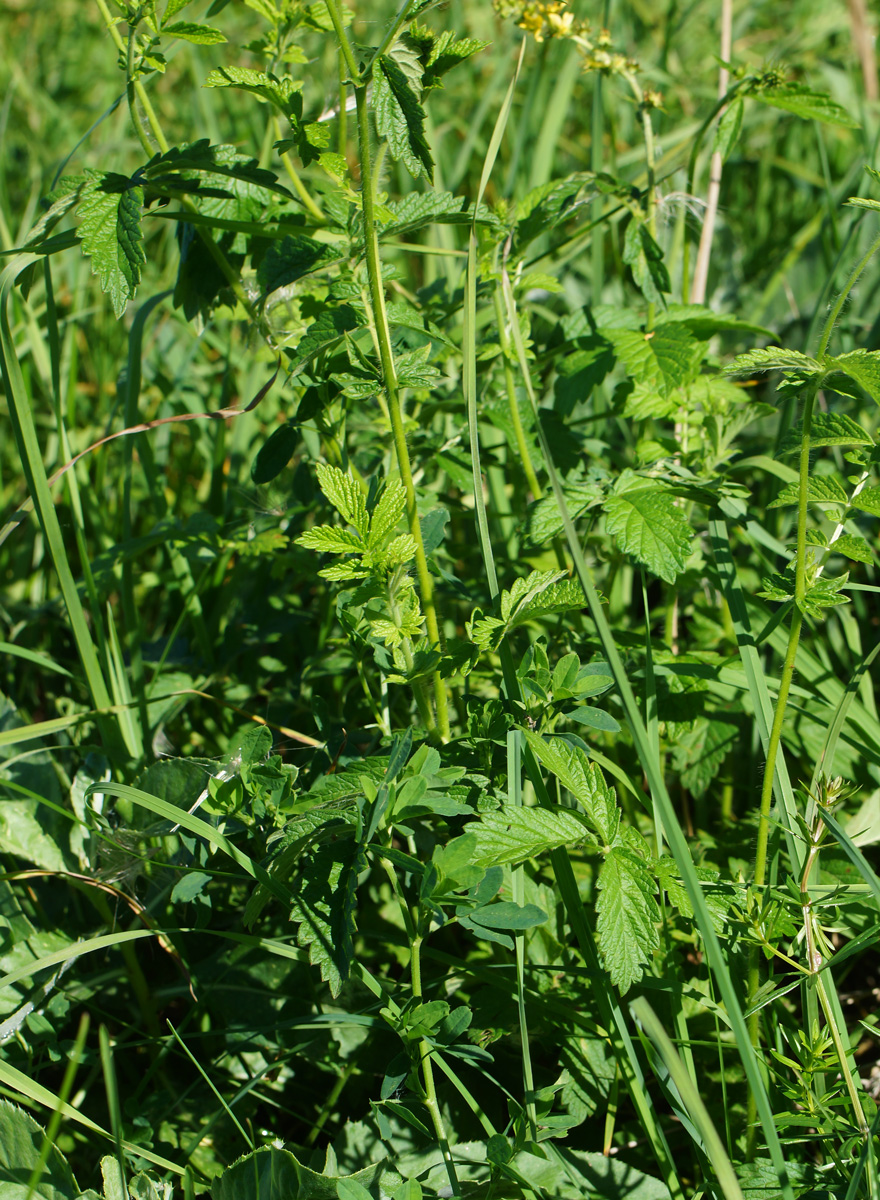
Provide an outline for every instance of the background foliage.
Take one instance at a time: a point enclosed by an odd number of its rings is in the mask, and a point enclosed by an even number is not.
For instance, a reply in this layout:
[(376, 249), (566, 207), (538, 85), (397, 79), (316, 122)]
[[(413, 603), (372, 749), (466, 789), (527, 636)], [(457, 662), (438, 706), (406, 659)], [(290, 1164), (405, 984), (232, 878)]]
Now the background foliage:
[[(554, 3), (412, 6), (226, 0), (4, 6), (0, 69), (0, 360), (3, 364), (0, 563), (0, 973), (0, 1197), (374, 1197), (876, 1196), (876, 1024), (880, 730), (875, 695), (880, 337), (877, 313), (877, 71), (857, 3), (735, 4), (726, 108), (717, 104), (721, 13), (704, 3), (606, 1), (603, 14)], [(713, 151), (724, 156), (717, 220), (704, 213)], [(704, 289), (694, 280), (704, 219), (714, 230)]]

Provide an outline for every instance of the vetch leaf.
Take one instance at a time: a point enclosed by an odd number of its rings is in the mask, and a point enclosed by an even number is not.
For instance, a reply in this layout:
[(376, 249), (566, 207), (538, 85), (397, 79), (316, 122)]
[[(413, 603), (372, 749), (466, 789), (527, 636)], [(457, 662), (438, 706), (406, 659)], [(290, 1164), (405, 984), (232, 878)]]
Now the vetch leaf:
[(599, 896), (597, 903), (598, 923), (597, 930), (601, 952), (612, 981), (623, 995), (641, 979), (644, 968), (659, 945), (657, 923), (659, 915), (656, 899), (656, 882), (642, 860), (625, 845), (617, 845), (609, 851), (601, 868), (598, 881)]
[(549, 916), (535, 904), (519, 905), (513, 902), (501, 901), (466, 912), (469, 920), (479, 925), (495, 929), (514, 931), (533, 928), (546, 922)]
[(90, 258), (92, 271), (99, 276), (102, 290), (109, 294), (117, 317), (122, 316), (140, 281), (141, 269), (146, 260), (142, 245), (140, 217), (144, 199), (143, 188), (123, 176), (86, 169), (87, 181), (82, 191), (77, 213), (78, 231), (84, 254)]
[(691, 552), (693, 532), (682, 509), (678, 507), (674, 496), (662, 487), (653, 485), (644, 487), (635, 487), (608, 495), (603, 506), (606, 516), (606, 529), (616, 540), (621, 549), (668, 583), (672, 583), (683, 570), (685, 560)]

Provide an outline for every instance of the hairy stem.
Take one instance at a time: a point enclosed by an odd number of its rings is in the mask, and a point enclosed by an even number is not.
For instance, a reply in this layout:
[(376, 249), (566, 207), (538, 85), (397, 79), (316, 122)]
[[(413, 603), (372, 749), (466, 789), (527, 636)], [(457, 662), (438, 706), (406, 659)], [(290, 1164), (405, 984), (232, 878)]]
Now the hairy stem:
[[(354, 88), (356, 97), (366, 260), (373, 314), (398, 466), (406, 494), (410, 531), (416, 543), (415, 562), (428, 636), (433, 647), (441, 649), (442, 643), (431, 575), (428, 567), (417, 507), (411, 462), (406, 439), (402, 401), (396, 375), (389, 324), (385, 304), (374, 205), (369, 118), (366, 94), (366, 84), (361, 82)], [(433, 679), (438, 728), (442, 738), (447, 741), (451, 736), (446, 688), (440, 673), (435, 671)], [(332, 16), (336, 6), (334, 0), (325, 0)]]
[(515, 381), (511, 364), (511, 348), (507, 328), (507, 322), (503, 307), (503, 296), (500, 281), (495, 287), (494, 302), (501, 351), (506, 393), (522, 467), (530, 490), (534, 500), (540, 500), (544, 493), (536, 475), (527, 444), (517, 401)]

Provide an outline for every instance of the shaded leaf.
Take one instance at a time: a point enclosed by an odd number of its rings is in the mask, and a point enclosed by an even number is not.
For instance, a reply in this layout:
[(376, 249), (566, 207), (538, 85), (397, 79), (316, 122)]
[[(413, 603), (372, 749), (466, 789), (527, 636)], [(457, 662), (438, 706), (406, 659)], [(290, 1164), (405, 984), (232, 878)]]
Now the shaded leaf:
[(84, 254), (90, 258), (92, 271), (99, 277), (102, 290), (109, 294), (117, 317), (121, 316), (137, 288), (146, 258), (142, 245), (140, 218), (144, 200), (143, 187), (133, 184), (125, 177), (88, 169), (85, 173), (87, 181), (82, 191), (77, 213), (78, 231)]
[(614, 536), (620, 548), (661, 578), (670, 583), (683, 571), (685, 560), (691, 552), (693, 532), (683, 510), (677, 504), (674, 495), (662, 488), (655, 486), (636, 487), (609, 495), (603, 505), (608, 533)]

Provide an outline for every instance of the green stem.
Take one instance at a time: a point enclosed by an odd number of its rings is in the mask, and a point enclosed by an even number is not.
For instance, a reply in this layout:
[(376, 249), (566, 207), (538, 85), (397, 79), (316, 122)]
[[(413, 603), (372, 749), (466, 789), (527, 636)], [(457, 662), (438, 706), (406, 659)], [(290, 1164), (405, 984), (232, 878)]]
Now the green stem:
[(535, 501), (543, 497), (543, 490), (537, 478), (531, 459), (523, 427), (516, 394), (516, 386), (511, 364), (511, 348), (507, 328), (507, 323), (503, 308), (503, 298), (500, 281), (496, 286), (494, 296), (494, 304), (501, 349), (505, 386), (511, 418), (521, 462), (526, 479)]
[[(292, 185), (300, 198), (304, 206), (313, 218), (320, 223), (325, 224), (324, 214), (309, 192), (295, 168), (289, 152), (284, 152), (281, 156), (282, 162)], [(273, 116), (275, 134), (278, 141), (282, 141), (282, 132), (280, 121), (277, 116)]]
[(345, 30), (336, 0), (325, 0), (325, 4), (336, 34), (339, 47), (349, 72), (351, 82), (357, 87), (364, 84), (354, 54), (352, 47)]
[[(355, 87), (361, 172), (361, 183), (367, 271), (370, 285), (370, 295), (398, 467), (405, 490), (410, 531), (416, 543), (415, 561), (428, 637), (433, 647), (442, 648), (442, 643), (431, 575), (428, 567), (419, 518), (411, 463), (406, 439), (402, 401), (397, 380), (384, 294), (375, 215), (370, 140), (369, 113), (367, 105), (366, 84), (361, 83)], [(443, 740), (448, 741), (451, 735), (448, 706), (445, 684), (439, 672), (434, 672), (433, 679), (438, 726)], [(325, 0), (332, 18), (336, 0)]]
[[(431, 1047), (426, 1039), (422, 1038), (419, 1041), (419, 1052), (425, 1092), (424, 1102), (428, 1110), (437, 1140), (441, 1150), (449, 1179), (452, 1197), (458, 1197), (462, 1194), (438, 1102), (431, 1059)], [(413, 997), (418, 1000), (422, 999), (420, 952), (423, 938), (420, 932), (411, 942), (411, 976)]]

